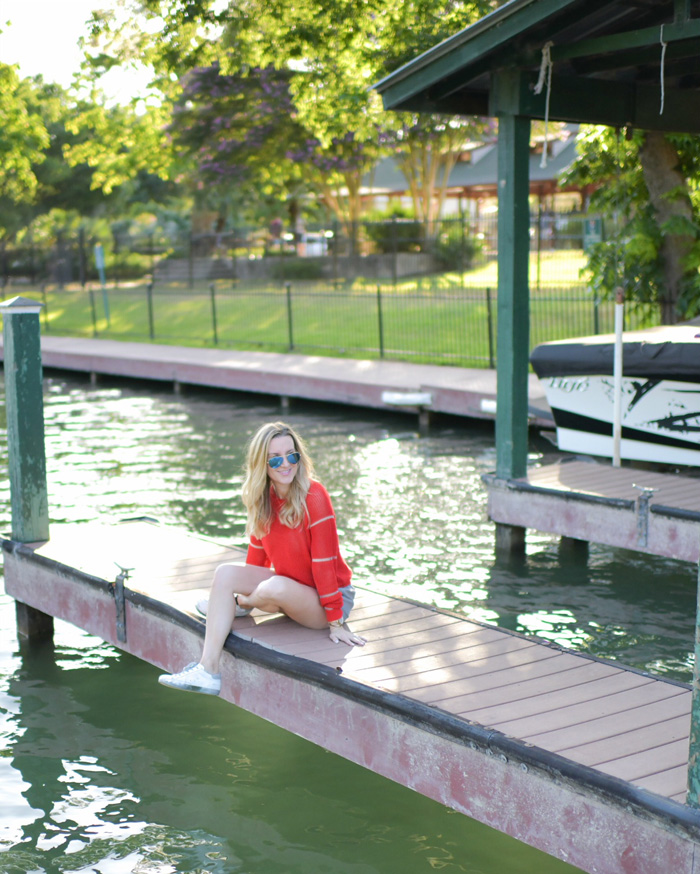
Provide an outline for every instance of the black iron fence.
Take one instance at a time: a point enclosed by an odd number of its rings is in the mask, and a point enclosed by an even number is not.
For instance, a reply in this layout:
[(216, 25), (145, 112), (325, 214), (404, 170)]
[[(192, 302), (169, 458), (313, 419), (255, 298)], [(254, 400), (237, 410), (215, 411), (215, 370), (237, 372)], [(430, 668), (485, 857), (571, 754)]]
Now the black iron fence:
[[(366, 283), (361, 287), (343, 288), (329, 284), (287, 283), (282, 286), (238, 286), (213, 282), (207, 287), (187, 288), (135, 284), (119, 287), (30, 291), (26, 293), (43, 301), (43, 326), (45, 333), (159, 342), (186, 345), (208, 345), (244, 349), (376, 358), (487, 367), (495, 366), (497, 326), (497, 295), (495, 287), (411, 287), (397, 291), (392, 283)], [(593, 298), (586, 291), (552, 288), (532, 294), (530, 312), (531, 346), (550, 340), (613, 331), (614, 303)], [(653, 313), (636, 310), (627, 313), (628, 329), (653, 324)]]

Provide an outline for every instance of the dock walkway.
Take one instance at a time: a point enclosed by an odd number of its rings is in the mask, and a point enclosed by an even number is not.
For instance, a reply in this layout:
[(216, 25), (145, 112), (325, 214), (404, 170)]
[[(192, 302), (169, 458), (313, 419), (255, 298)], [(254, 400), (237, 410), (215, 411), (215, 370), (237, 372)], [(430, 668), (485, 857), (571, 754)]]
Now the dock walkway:
[(488, 492), (488, 514), (497, 523), (535, 529), (575, 539), (605, 544), (696, 563), (700, 557), (700, 478), (687, 475), (668, 474), (632, 467), (613, 467), (610, 463), (572, 458), (556, 463), (531, 468), (525, 477), (509, 480), (499, 480), (493, 474), (484, 477)]
[[(700, 874), (700, 813), (684, 805), (692, 692), (689, 687), (441, 611), (369, 592), (360, 586), (351, 628), (369, 638), (366, 647), (354, 649), (331, 643), (326, 632), (303, 629), (280, 615), (255, 614), (237, 621), (222, 662), (222, 697), (341, 755), (590, 872), (640, 874)], [(110, 526), (84, 525), (53, 526), (51, 541), (37, 549), (4, 540), (6, 591), (19, 601), (66, 620), (169, 672), (199, 656), (204, 624), (192, 611), (196, 599), (207, 591), (214, 568), (223, 561), (241, 559), (241, 552), (143, 520)], [(117, 563), (134, 569), (124, 598), (125, 640), (118, 639), (119, 593), (112, 584)], [(154, 696), (174, 692), (154, 687)]]
[[(273, 395), (287, 399), (296, 398), (359, 406), (375, 409), (418, 408), (410, 402), (412, 394), (429, 395), (429, 401), (420, 405), (427, 412), (491, 420), (495, 419), (496, 375), (494, 370), (420, 364), (381, 360), (361, 360), (291, 354), (239, 351), (42, 335), (41, 340), (42, 367), (90, 374), (159, 381), (179, 386), (192, 385)], [(544, 392), (536, 376), (531, 374), (529, 380), (530, 422), (536, 425), (551, 426), (553, 420)]]

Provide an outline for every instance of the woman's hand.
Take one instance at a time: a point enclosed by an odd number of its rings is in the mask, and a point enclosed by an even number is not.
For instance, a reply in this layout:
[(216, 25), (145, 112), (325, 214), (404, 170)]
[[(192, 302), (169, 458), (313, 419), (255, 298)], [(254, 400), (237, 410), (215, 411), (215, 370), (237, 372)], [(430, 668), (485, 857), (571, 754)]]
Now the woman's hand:
[(342, 643), (353, 646), (364, 646), (366, 642), (365, 638), (359, 635), (354, 634), (346, 625), (335, 626), (331, 624), (330, 629), (330, 639), (335, 643)]

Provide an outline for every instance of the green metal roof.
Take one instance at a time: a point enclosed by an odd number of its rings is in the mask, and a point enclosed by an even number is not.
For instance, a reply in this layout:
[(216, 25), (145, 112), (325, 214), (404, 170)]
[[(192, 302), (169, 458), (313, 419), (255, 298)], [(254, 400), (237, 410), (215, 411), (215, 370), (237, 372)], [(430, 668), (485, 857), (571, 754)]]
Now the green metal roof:
[(646, 129), (700, 132), (700, 0), (513, 0), (400, 68), (375, 85), (388, 109), (490, 116), (507, 112), (542, 119), (547, 113), (547, 87), (535, 94), (545, 47), (549, 43), (552, 71), (548, 118), (553, 120), (636, 126)]

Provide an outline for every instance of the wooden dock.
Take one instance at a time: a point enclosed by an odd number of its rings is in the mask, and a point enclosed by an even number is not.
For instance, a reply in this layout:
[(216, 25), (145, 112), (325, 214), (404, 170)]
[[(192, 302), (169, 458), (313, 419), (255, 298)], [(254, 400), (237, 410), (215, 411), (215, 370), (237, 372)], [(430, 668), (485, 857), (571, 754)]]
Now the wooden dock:
[[(326, 632), (303, 629), (282, 616), (256, 613), (237, 622), (222, 661), (222, 698), (360, 764), (593, 874), (700, 874), (700, 812), (685, 805), (691, 691), (687, 685), (658, 679), (615, 663), (573, 653), (549, 643), (360, 589), (350, 625), (369, 639), (366, 647), (355, 649), (332, 644)], [(68, 621), (165, 670), (173, 671), (199, 656), (204, 625), (192, 611), (196, 599), (206, 593), (216, 564), (241, 557), (242, 553), (173, 529), (140, 520), (110, 526), (97, 524), (53, 526), (51, 541), (36, 548), (3, 540), (6, 591), (18, 601)], [(118, 566), (134, 568), (122, 601), (114, 580)], [(154, 696), (177, 694), (157, 685), (154, 671)]]
[[(175, 386), (202, 386), (244, 392), (266, 394), (287, 400), (295, 398), (387, 410), (405, 409), (410, 412), (436, 413), (493, 421), (495, 417), (496, 399), (496, 374), (494, 370), (418, 364), (381, 360), (363, 360), (276, 353), (249, 352), (210, 348), (185, 347), (69, 337), (41, 336), (41, 355), (43, 368), (85, 373), (96, 379), (102, 376), (156, 381)], [(529, 384), (530, 421), (534, 425), (552, 427), (553, 420), (543, 389), (535, 375), (531, 373)], [(418, 395), (427, 396), (427, 401), (418, 406), (411, 402)], [(0, 359), (3, 353), (0, 337)]]
[(530, 469), (524, 478), (500, 480), (493, 475), (484, 477), (488, 493), (488, 514), (497, 523), (535, 529), (585, 541), (600, 543), (696, 563), (700, 557), (700, 478), (662, 473), (631, 467), (613, 467), (610, 462), (582, 461), (572, 457), (568, 460)]

